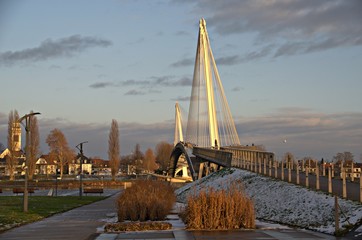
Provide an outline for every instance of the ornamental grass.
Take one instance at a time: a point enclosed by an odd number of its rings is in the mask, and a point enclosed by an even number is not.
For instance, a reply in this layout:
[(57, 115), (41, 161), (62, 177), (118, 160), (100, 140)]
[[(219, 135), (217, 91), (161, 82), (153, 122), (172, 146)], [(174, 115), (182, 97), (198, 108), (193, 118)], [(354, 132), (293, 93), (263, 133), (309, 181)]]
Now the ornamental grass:
[(158, 221), (165, 220), (166, 217), (172, 209), (176, 199), (173, 188), (166, 182), (147, 180), (141, 180), (134, 183), (131, 188), (127, 188), (120, 196), (117, 200), (118, 216), (118, 221), (121, 222), (128, 220), (133, 221)]
[(232, 184), (228, 190), (216, 190), (211, 187), (200, 191), (197, 195), (196, 191), (188, 197), (186, 206), (181, 216), (186, 225), (187, 229), (193, 229), (197, 230), (201, 229), (214, 230), (225, 230), (245, 228), (250, 229), (255, 228), (255, 217), (254, 206), (252, 200), (246, 196), (241, 185), (239, 184)]

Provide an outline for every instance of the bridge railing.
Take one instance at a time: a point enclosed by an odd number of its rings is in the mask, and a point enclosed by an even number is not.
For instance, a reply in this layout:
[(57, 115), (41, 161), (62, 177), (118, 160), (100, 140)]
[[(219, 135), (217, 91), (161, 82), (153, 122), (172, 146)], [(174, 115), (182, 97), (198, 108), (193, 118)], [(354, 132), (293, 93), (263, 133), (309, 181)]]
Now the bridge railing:
[(231, 167), (232, 165), (232, 153), (228, 151), (218, 150), (219, 149), (208, 148), (194, 147), (193, 150), (193, 154), (196, 156), (200, 157), (209, 161), (217, 164), (224, 167)]
[(274, 154), (275, 153), (246, 149), (228, 147), (224, 149), (229, 151), (233, 154), (231, 166), (262, 174), (269, 177), (275, 178), (319, 191), (323, 191), (332, 194), (338, 195), (346, 199), (362, 202), (362, 175), (360, 171), (358, 176), (354, 178), (353, 169), (348, 182), (347, 180), (347, 175), (348, 171), (343, 166), (338, 170), (339, 174), (335, 175), (335, 169), (334, 164), (322, 164), (318, 163), (312, 164), (308, 164), (304, 161), (298, 162), (276, 161)]
[(232, 157), (231, 166), (245, 169), (256, 172), (267, 174), (267, 165), (270, 170), (275, 163), (275, 156), (273, 152), (261, 151), (259, 150), (247, 149), (236, 147), (224, 147), (223, 150), (228, 151), (232, 153)]

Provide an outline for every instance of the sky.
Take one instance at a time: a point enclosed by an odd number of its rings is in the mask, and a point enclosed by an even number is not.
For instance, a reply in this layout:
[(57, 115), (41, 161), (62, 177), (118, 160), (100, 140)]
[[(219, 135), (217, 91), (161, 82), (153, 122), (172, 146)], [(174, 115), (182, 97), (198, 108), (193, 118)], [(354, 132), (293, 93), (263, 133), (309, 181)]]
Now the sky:
[(38, 117), (42, 154), (49, 151), (45, 138), (56, 127), (63, 132), (71, 148), (84, 141), (89, 141), (84, 146), (84, 155), (108, 159), (108, 137), (112, 119), (117, 120), (120, 134), (121, 155), (131, 154), (137, 142), (144, 153), (148, 148), (154, 149), (161, 140), (173, 143), (175, 110), (174, 105), (178, 101), (184, 112), (188, 111), (197, 43), (199, 19), (205, 18), (214, 56), (239, 136), (241, 144), (261, 144), (280, 157), (287, 151), (292, 152), (297, 158), (308, 157), (331, 160), (336, 153), (348, 151), (353, 153), (357, 162), (361, 160), (362, 146), (362, 0), (320, 0), (244, 0), (213, 1), (199, 0), (134, 0), (53, 1), (43, 0), (0, 0), (0, 143), (6, 146), (8, 114), (12, 110), (17, 110), (21, 117), (32, 110), (41, 113)]

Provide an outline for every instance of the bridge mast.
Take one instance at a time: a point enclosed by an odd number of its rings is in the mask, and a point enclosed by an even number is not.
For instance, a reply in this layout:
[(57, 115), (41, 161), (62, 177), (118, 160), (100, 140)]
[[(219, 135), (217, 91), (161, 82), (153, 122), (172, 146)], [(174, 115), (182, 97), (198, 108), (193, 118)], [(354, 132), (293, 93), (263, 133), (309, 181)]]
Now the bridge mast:
[(198, 50), (201, 58), (203, 58), (204, 73), (206, 89), (207, 103), (208, 107), (209, 129), (210, 145), (213, 147), (218, 147), (220, 144), (218, 129), (216, 114), (215, 105), (213, 85), (212, 78), (212, 73), (210, 67), (210, 56), (213, 62), (213, 56), (211, 51), (209, 51), (210, 47), (208, 35), (206, 28), (206, 21), (202, 18), (199, 23), (200, 27), (199, 32), (200, 30), (199, 37), (199, 48)]
[(183, 137), (183, 133), (181, 121), (181, 115), (179, 106), (178, 102), (176, 102), (175, 107), (175, 128), (174, 141), (174, 145), (175, 147), (178, 142), (182, 142), (184, 141)]

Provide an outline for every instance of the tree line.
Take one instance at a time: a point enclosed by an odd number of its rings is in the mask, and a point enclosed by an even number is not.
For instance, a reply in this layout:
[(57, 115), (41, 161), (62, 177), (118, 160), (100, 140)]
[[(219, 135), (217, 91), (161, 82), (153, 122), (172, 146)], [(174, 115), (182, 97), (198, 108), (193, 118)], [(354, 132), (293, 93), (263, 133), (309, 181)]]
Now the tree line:
[[(150, 172), (166, 173), (168, 170), (170, 162), (170, 156), (174, 145), (165, 142), (161, 142), (157, 144), (154, 151), (150, 147), (143, 153), (139, 144), (136, 145), (132, 154), (121, 157), (119, 129), (117, 120), (112, 119), (108, 140), (108, 158), (113, 181), (120, 170), (127, 170), (131, 165), (133, 173)], [(69, 160), (74, 160), (76, 156), (75, 150), (69, 147), (67, 139), (60, 129), (55, 128), (47, 135), (46, 142), (49, 147), (49, 155), (50, 159), (54, 159), (60, 172), (60, 178), (65, 172), (65, 167), (69, 162)], [(21, 137), (20, 132), (19, 114), (15, 109), (9, 112), (8, 125), (8, 133), (7, 142), (9, 154), (6, 155), (6, 164), (10, 180), (14, 180), (15, 176), (15, 170), (18, 164), (18, 159), (21, 154), (19, 142)], [(29, 147), (29, 159), (26, 159), (26, 164), (28, 168), (28, 176), (30, 180), (33, 178), (36, 168), (36, 163), (41, 154), (40, 151), (40, 145), (38, 121), (35, 115), (31, 116), (29, 134), (30, 138)], [(1, 143), (0, 150), (4, 147)]]

